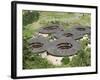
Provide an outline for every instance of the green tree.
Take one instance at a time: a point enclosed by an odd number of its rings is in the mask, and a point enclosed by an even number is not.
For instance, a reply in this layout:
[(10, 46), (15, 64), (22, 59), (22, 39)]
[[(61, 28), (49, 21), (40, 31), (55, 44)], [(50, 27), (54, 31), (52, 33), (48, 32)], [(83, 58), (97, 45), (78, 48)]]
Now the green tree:
[(37, 21), (39, 18), (39, 12), (35, 11), (31, 11), (31, 12), (27, 10), (28, 11), (24, 10), (23, 13), (23, 25), (26, 26), (27, 24), (31, 24), (33, 22)]

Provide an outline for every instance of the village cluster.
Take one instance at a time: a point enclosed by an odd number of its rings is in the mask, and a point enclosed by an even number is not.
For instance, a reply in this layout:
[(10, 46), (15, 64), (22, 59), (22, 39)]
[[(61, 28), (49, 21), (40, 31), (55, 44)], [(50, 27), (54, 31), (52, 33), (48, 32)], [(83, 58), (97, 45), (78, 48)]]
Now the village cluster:
[(75, 56), (77, 52), (81, 49), (81, 46), (79, 42), (78, 41), (85, 38), (86, 39), (88, 39), (91, 43), (91, 28), (88, 26), (73, 26), (72, 28), (65, 30), (63, 26), (62, 25), (54, 24), (50, 24), (50, 25), (43, 27), (41, 27), (38, 31), (37, 35), (34, 36), (28, 41), (30, 50), (35, 54), (37, 54), (41, 55), (42, 58), (46, 58), (48, 60), (53, 64), (56, 65), (60, 65), (62, 64), (61, 61), (63, 57), (69, 56), (70, 58), (70, 59), (74, 56)]

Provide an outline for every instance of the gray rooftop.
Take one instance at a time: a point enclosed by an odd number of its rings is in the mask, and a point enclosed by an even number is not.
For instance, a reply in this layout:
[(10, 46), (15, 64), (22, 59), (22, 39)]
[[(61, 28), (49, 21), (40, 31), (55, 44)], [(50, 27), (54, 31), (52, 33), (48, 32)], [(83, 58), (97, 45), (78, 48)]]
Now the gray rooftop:
[(90, 27), (88, 26), (73, 26), (72, 30), (73, 29), (74, 30), (79, 34), (83, 34), (83, 35), (91, 32), (90, 29)]
[(71, 38), (69, 38), (63, 37), (55, 41), (51, 42), (46, 45), (45, 44), (45, 48), (49, 54), (56, 56), (64, 56), (62, 57), (67, 56), (74, 55), (76, 52), (77, 54), (77, 52), (80, 48), (81, 47), (80, 44)]
[(59, 32), (57, 32), (54, 34), (53, 35), (54, 38), (58, 39), (64, 36), (64, 37), (69, 38), (70, 37), (76, 40), (82, 38), (83, 36), (83, 34), (81, 34), (77, 33), (77, 31), (73, 29), (68, 30)]
[(45, 51), (44, 46), (45, 44), (49, 42), (48, 39), (42, 36), (37, 36), (36, 38), (32, 38), (29, 40), (29, 44), (32, 51), (33, 52), (35, 53), (36, 51), (36, 53), (38, 52), (41, 53), (39, 52), (44, 52)]
[(40, 28), (39, 33), (46, 34), (50, 34), (54, 33), (58, 31), (63, 31), (64, 30), (62, 25), (53, 24), (51, 25), (50, 25)]

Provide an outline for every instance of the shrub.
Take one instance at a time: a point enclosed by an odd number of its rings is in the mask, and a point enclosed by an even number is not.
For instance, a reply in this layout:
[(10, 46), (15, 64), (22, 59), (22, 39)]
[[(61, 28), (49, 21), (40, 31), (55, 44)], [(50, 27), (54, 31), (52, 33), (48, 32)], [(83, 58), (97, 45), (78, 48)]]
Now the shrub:
[(69, 63), (70, 61), (69, 57), (65, 57), (61, 60), (62, 64), (64, 64), (65, 65)]
[[(40, 57), (42, 56), (37, 55), (34, 53), (32, 53), (29, 57), (28, 55), (28, 59), (24, 59), (23, 69), (30, 69), (43, 68), (53, 68), (54, 67), (47, 59)], [(27, 56), (27, 55), (26, 54), (26, 56)]]
[(77, 56), (75, 56), (73, 57), (71, 63), (70, 61), (70, 66), (74, 67), (83, 66), (90, 66), (91, 64), (91, 56), (90, 51), (89, 51), (82, 49), (78, 52), (77, 51)]

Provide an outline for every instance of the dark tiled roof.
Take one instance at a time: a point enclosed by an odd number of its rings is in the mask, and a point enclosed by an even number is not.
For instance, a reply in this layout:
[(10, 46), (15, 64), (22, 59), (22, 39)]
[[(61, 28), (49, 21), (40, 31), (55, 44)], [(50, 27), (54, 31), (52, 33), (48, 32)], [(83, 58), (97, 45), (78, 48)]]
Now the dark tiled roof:
[(80, 48), (80, 44), (79, 44), (74, 40), (71, 38), (61, 37), (63, 38), (61, 38), (57, 40), (47, 44), (46, 46), (45, 44), (45, 48), (49, 54), (56, 56), (64, 56), (62, 57), (67, 56), (74, 55), (76, 52), (77, 54), (77, 52)]
[(47, 38), (46, 40), (46, 38), (41, 36), (37, 36), (36, 38), (31, 38), (29, 41), (29, 42), (32, 52), (41, 52), (45, 51), (44, 46), (45, 44), (49, 42)]
[(46, 34), (50, 34), (54, 33), (58, 31), (63, 31), (64, 30), (62, 26), (61, 25), (53, 24), (51, 25), (49, 25), (45, 27), (40, 28), (39, 33)]
[(53, 38), (54, 37), (58, 39), (64, 36), (64, 37), (69, 38), (70, 37), (76, 40), (82, 38), (84, 36), (81, 34), (77, 33), (77, 31), (73, 29), (68, 30), (59, 32), (55, 32), (57, 33), (53, 34)]
[(76, 31), (78, 34), (82, 34), (83, 35), (89, 33), (90, 33), (90, 27), (84, 26), (73, 26), (73, 28), (72, 29)]

